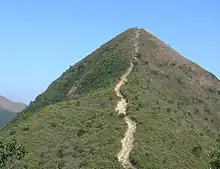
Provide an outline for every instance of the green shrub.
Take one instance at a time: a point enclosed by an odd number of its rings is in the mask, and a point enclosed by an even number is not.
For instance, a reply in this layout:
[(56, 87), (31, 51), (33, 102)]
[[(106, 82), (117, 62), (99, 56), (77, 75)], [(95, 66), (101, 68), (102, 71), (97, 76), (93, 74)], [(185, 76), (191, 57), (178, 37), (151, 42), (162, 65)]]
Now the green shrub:
[(209, 87), (208, 90), (210, 93), (215, 93), (215, 88), (213, 87)]
[(210, 165), (211, 169), (219, 169), (220, 167), (220, 140), (218, 137), (217, 142), (217, 143), (214, 149), (210, 155)]
[(137, 117), (133, 116), (128, 117), (133, 121), (137, 123), (138, 121)]
[(119, 117), (123, 119), (124, 119), (126, 115), (124, 114), (119, 114)]
[(147, 60), (145, 60), (144, 63), (144, 65), (148, 65), (149, 61)]
[(195, 145), (197, 146), (193, 147), (192, 152), (192, 154), (196, 156), (197, 157), (199, 157), (202, 151), (202, 149), (201, 145)]
[(24, 131), (28, 131), (29, 129), (29, 125), (28, 124), (24, 124), (24, 126), (22, 126), (22, 130)]
[(25, 155), (25, 150), (24, 146), (18, 143), (16, 139), (13, 139), (9, 141), (0, 142), (0, 165), (1, 169), (8, 169), (12, 168), (15, 161), (17, 160), (21, 160)]

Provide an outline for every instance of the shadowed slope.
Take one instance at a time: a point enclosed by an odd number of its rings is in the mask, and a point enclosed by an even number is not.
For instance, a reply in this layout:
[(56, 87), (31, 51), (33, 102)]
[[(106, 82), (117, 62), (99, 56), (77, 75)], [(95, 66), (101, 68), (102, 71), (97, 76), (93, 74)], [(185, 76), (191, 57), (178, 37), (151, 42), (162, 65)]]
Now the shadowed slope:
[(12, 120), (15, 116), (16, 117), (17, 114), (12, 112), (10, 112), (6, 110), (0, 108), (0, 127), (2, 127)]

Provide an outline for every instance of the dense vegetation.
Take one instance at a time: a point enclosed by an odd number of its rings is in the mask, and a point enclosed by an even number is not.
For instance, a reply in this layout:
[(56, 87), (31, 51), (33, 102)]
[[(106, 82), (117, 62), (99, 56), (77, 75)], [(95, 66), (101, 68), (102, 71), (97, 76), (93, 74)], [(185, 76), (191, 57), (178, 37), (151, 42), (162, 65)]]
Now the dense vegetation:
[(210, 154), (210, 163), (211, 169), (219, 169), (220, 167), (220, 138), (219, 136), (216, 140), (216, 144), (214, 148)]
[[(90, 93), (90, 96), (85, 97), (75, 100), (57, 103), (44, 108), (39, 112), (26, 119), (21, 120), (21, 122), (16, 125), (8, 125), (6, 130), (3, 133), (2, 141), (4, 142), (4, 138), (16, 137), (20, 143), (24, 145), (27, 153), (23, 161), (15, 161), (16, 169), (21, 169), (26, 168), (30, 169), (39, 168), (82, 168), (86, 169), (97, 168), (103, 169), (110, 168), (120, 169), (121, 167), (115, 155), (121, 147), (119, 138), (122, 138), (125, 130), (126, 126), (120, 117), (115, 114), (114, 109), (116, 103), (116, 99), (113, 90), (107, 90), (107, 93), (101, 91)], [(105, 97), (107, 95), (110, 97)]]
[[(116, 102), (119, 98), (113, 93), (116, 82), (127, 68), (132, 50), (129, 40), (134, 37), (133, 29), (129, 29), (104, 45), (75, 65), (70, 67), (63, 75), (51, 84), (46, 91), (36, 98), (37, 99), (11, 123), (0, 132), (0, 139), (3, 143), (16, 137), (20, 145), (25, 145), (25, 155), (23, 159), (10, 162), (17, 169), (29, 168), (27, 169), (47, 168), (70, 169), (74, 168), (93, 169), (101, 168), (106, 169), (118, 169), (122, 167), (117, 160), (116, 156), (121, 147), (120, 141), (127, 127), (122, 118), (115, 113)], [(137, 122), (137, 131), (135, 135), (135, 146), (130, 158), (137, 168), (166, 169), (196, 169), (207, 168), (214, 163), (210, 162), (210, 155), (216, 143), (215, 137), (219, 134), (220, 106), (220, 84), (218, 79), (195, 64), (188, 61), (180, 56), (169, 47), (157, 40), (150, 34), (141, 30), (140, 51), (138, 55), (138, 61), (135, 65), (134, 70), (128, 78), (128, 82), (123, 86), (122, 91), (128, 101), (128, 115)]]
[(123, 71), (127, 67), (128, 63), (125, 59), (122, 59), (116, 55), (109, 55), (111, 56), (102, 58), (92, 67), (84, 62), (80, 62), (76, 67), (74, 66), (65, 72), (61, 77), (61, 78), (56, 81), (49, 87), (47, 91), (36, 98), (36, 101), (32, 102), (28, 108), (28, 110), (35, 111), (44, 106), (55, 103), (55, 102), (67, 100), (71, 97), (76, 97), (84, 95), (89, 92), (94, 90), (98, 90), (110, 86), (116, 82), (116, 78), (120, 76)]
[(0, 109), (0, 127), (2, 127), (12, 120), (15, 116), (16, 117), (17, 114), (15, 113), (10, 112), (3, 109)]
[[(219, 124), (220, 96), (218, 92), (220, 84), (216, 77), (205, 71), (197, 76), (197, 72), (192, 70), (192, 66), (196, 67), (196, 70), (203, 71), (199, 66), (192, 63), (191, 65), (176, 61), (165, 60), (165, 53), (151, 55), (142, 50), (139, 56), (139, 60), (133, 72), (129, 77), (126, 85), (123, 89), (123, 93), (126, 94), (128, 101), (128, 113), (133, 119), (137, 121), (137, 131), (135, 137), (135, 148), (130, 158), (137, 163), (137, 168), (153, 168), (151, 169), (173, 168), (186, 169), (191, 168), (195, 169), (208, 168), (209, 162), (209, 154), (215, 142), (215, 138), (219, 133)], [(202, 84), (197, 78), (205, 78), (210, 79), (208, 84)], [(141, 39), (142, 47), (147, 44)]]
[[(18, 166), (14, 163), (17, 163), (15, 162), (23, 159), (25, 155), (25, 149), (23, 145), (19, 144), (15, 137), (10, 140), (4, 141), (4, 143), (2, 142), (0, 142), (0, 165), (1, 169), (16, 169)], [(26, 166), (23, 167), (26, 168)]]

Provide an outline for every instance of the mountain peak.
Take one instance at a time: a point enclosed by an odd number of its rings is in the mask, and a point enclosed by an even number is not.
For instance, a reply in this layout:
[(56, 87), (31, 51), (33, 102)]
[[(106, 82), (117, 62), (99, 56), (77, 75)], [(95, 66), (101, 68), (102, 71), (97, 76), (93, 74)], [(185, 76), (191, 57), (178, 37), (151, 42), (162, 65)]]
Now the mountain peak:
[[(191, 73), (191, 80), (200, 81), (201, 84), (206, 85), (213, 84), (213, 76), (198, 65), (190, 61), (182, 56), (171, 47), (143, 28), (134, 27), (125, 30), (121, 33), (101, 46), (89, 55), (79, 62), (72, 66), (62, 74), (63, 75), (53, 82), (51, 84), (45, 92), (37, 97), (35, 101), (30, 104), (29, 108), (32, 110), (36, 110), (41, 107), (52, 103), (71, 98), (77, 97), (80, 95), (84, 95), (93, 90), (96, 90), (116, 82), (115, 78), (122, 73), (129, 64), (129, 63), (132, 58), (132, 53), (135, 52), (131, 42), (134, 37), (137, 30), (140, 34), (138, 40), (140, 49), (138, 54), (140, 58), (139, 62), (148, 62), (148, 69), (160, 69), (168, 73), (172, 72), (180, 68), (182, 72)], [(111, 73), (114, 79), (110, 78)], [(99, 80), (104, 81), (102, 84)], [(106, 69), (106, 73), (102, 71)]]

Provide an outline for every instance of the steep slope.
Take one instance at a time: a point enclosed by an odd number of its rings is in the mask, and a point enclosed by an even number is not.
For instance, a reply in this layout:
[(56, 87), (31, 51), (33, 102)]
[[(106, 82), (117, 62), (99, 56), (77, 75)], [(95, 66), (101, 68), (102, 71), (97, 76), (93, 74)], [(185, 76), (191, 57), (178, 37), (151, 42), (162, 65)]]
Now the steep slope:
[(25, 110), (26, 105), (22, 103), (13, 102), (2, 96), (0, 96), (0, 108), (7, 110), (7, 111), (16, 113), (21, 112), (24, 108)]
[(214, 141), (215, 136), (219, 134), (219, 117), (218, 113), (220, 109), (220, 82), (214, 75), (206, 71), (196, 64), (188, 60), (181, 56), (170, 47), (146, 31), (140, 30), (140, 51), (137, 63), (132, 73), (128, 78), (127, 84), (122, 88), (122, 92), (125, 93), (128, 101), (128, 114), (137, 122), (137, 128), (135, 136), (135, 148), (130, 157), (139, 168), (207, 168), (207, 164), (209, 151)]
[(24, 159), (13, 162), (12, 168), (20, 169), (27, 168), (31, 169), (38, 168), (73, 168), (94, 169), (98, 168), (109, 169), (135, 168), (186, 169), (190, 168), (199, 169), (208, 167), (208, 156), (216, 137), (219, 133), (220, 91), (220, 82), (216, 77), (196, 64), (186, 59), (151, 34), (142, 29), (133, 28), (127, 30), (105, 44), (81, 61), (68, 69), (63, 75), (52, 83), (45, 92), (36, 98), (26, 110), (22, 112), (16, 120), (8, 125), (1, 131), (0, 136), (2, 141), (15, 137), (24, 145), (27, 152)]
[(114, 84), (122, 73), (129, 65), (129, 60), (132, 56), (131, 55), (131, 45), (129, 42), (133, 35), (133, 29), (129, 29), (111, 40), (105, 44), (83, 59), (83, 60), (72, 66), (66, 71), (56, 80), (52, 83), (44, 93), (38, 96), (34, 102), (30, 103), (28, 110), (32, 111), (36, 111), (40, 108), (53, 103), (83, 96), (88, 94), (91, 90), (92, 91), (105, 88), (110, 86)]

